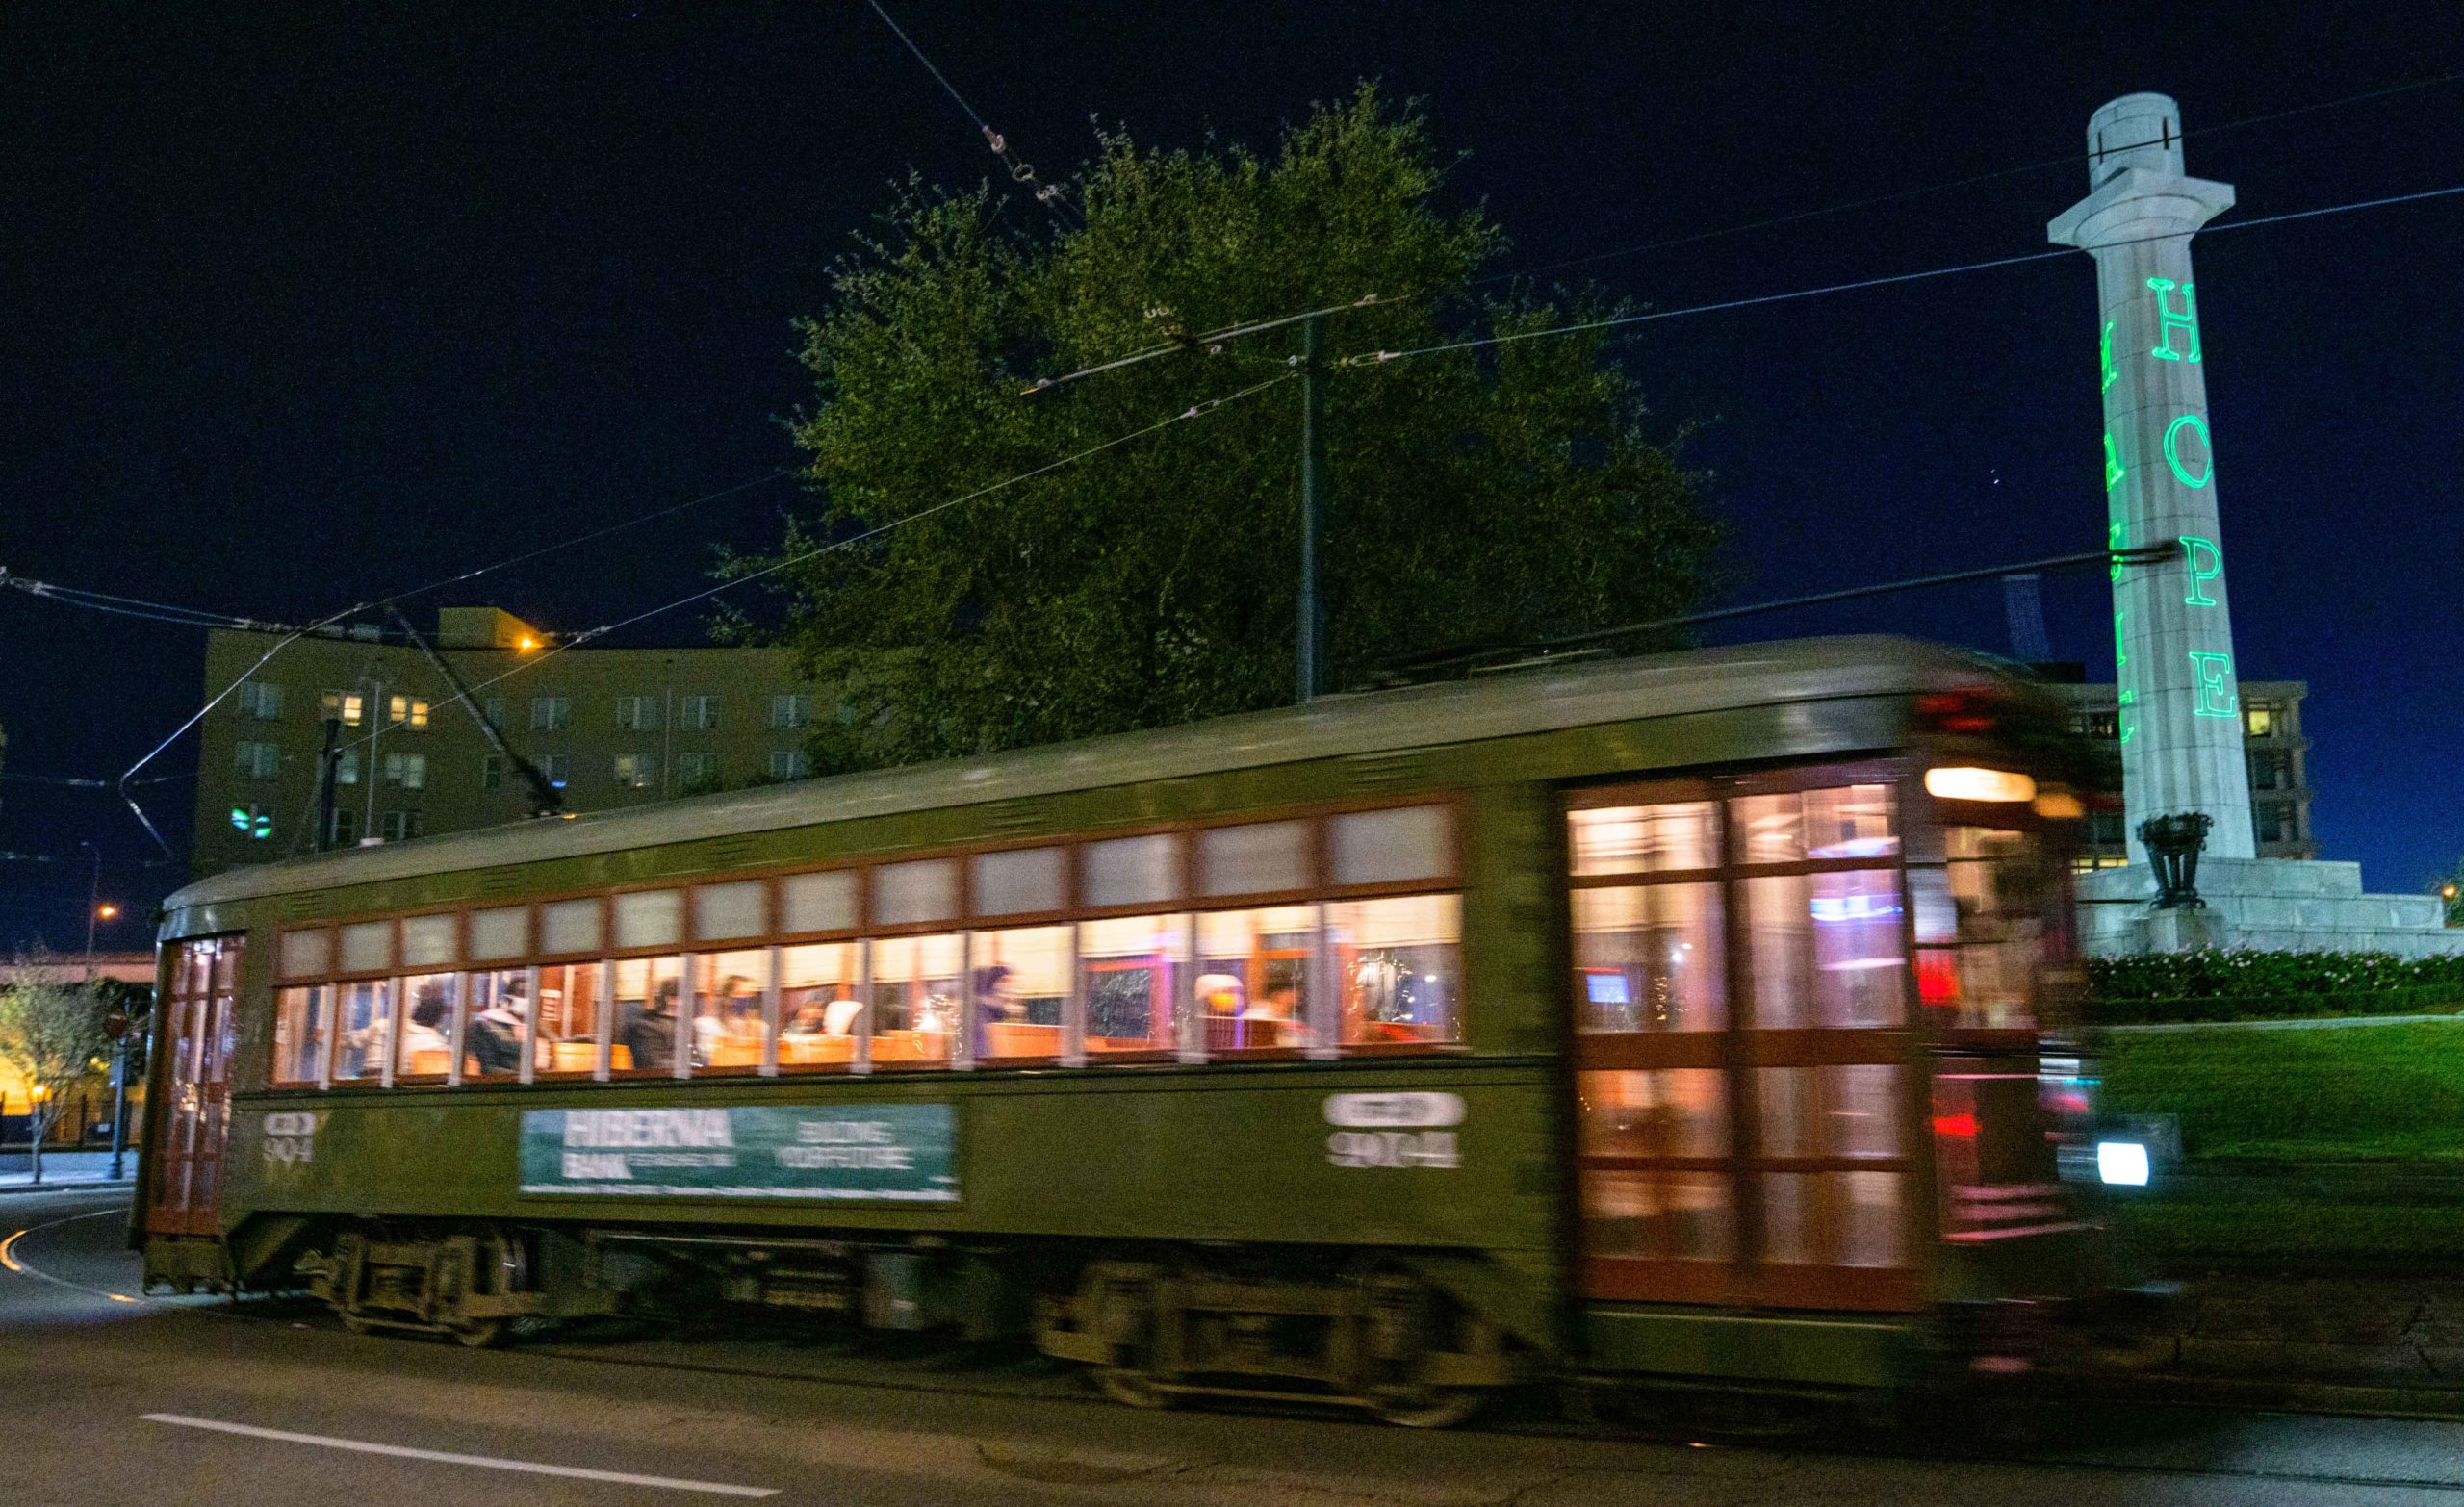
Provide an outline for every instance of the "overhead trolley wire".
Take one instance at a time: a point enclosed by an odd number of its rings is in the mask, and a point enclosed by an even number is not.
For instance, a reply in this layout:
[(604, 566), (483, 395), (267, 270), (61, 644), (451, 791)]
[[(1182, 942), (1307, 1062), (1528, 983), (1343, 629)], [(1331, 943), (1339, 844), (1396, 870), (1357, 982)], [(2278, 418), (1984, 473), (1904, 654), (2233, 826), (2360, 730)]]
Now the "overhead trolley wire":
[[(2079, 253), (2073, 248), (2057, 248), (1746, 297), (1461, 340), (1407, 349), (1359, 352), (1335, 359), (1336, 367), (1373, 366), (1420, 356), (1500, 345), (1549, 337), (1632, 326), (1647, 323), (2070, 257)], [(2198, 231), (2170, 232), (2107, 243), (2116, 246), (2240, 230), (2345, 213), (2409, 203), (2464, 193), (2464, 184), (2209, 225)]]
[(868, 5), (980, 131), (990, 150), (1002, 161), (1013, 181), (1030, 189), (1035, 198), (1046, 207), (1066, 229), (1069, 220), (1064, 211), (1065, 192), (1060, 185), (1040, 183), (1033, 167), (1011, 150), (1004, 136), (969, 103), (936, 64), (877, 0), (867, 0)]

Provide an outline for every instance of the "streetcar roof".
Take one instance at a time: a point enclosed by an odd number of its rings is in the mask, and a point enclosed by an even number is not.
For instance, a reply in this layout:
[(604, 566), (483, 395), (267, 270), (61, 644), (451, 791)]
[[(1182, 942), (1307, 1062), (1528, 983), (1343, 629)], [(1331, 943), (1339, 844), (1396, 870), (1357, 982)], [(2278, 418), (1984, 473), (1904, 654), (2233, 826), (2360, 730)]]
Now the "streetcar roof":
[(1565, 664), (1414, 686), (1328, 696), (1310, 703), (980, 756), (814, 779), (550, 820), (536, 820), (248, 866), (196, 881), (167, 898), (165, 910), (274, 895), (570, 857), (682, 842), (1356, 754), (1436, 747), (1621, 722), (1761, 705), (1899, 694), (1974, 682), (1993, 662), (1962, 651), (1897, 637), (1871, 635), (1804, 639)]

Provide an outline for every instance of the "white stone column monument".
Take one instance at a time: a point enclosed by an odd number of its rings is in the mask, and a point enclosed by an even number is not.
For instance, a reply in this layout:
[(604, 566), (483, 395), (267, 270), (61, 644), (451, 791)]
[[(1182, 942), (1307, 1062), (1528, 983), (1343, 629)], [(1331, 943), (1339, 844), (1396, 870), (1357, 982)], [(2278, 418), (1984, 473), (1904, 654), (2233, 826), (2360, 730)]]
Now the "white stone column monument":
[(2177, 547), (2162, 564), (2113, 568), (2113, 608), (2129, 856), (2134, 865), (2148, 861), (2137, 830), (2147, 817), (2199, 811), (2213, 818), (2205, 854), (2227, 860), (2256, 856), (2203, 373), (2204, 364), (2190, 235), (2235, 201), (2230, 186), (2184, 176), (2179, 109), (2169, 95), (2135, 92), (2096, 110), (2087, 132), (2092, 192), (2048, 225), (2051, 241), (2088, 250), (2097, 266), (2104, 421), (2103, 470), (2110, 548)]

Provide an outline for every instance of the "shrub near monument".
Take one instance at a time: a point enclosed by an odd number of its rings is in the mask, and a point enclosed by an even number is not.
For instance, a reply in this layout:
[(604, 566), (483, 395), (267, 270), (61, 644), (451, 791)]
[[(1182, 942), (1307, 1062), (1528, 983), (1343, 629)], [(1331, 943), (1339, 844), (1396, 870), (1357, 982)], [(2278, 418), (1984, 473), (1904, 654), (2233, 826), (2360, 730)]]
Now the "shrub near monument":
[(2088, 959), (2091, 1017), (2098, 1026), (2464, 1013), (2464, 957), (2403, 958), (2385, 953), (2306, 952), (2210, 949), (2187, 952)]

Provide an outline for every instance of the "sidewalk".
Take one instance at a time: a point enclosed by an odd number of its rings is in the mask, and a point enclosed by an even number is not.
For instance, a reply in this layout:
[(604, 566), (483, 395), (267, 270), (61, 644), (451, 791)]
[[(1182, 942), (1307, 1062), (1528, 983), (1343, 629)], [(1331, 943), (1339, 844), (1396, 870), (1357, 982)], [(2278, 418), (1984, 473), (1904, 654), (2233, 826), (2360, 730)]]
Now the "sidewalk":
[(133, 1147), (124, 1154), (122, 1177), (115, 1183), (110, 1176), (111, 1154), (107, 1151), (46, 1151), (43, 1158), (42, 1182), (34, 1185), (24, 1151), (16, 1151), (0, 1158), (0, 1193), (32, 1188), (123, 1187), (133, 1182), (138, 1155)]

